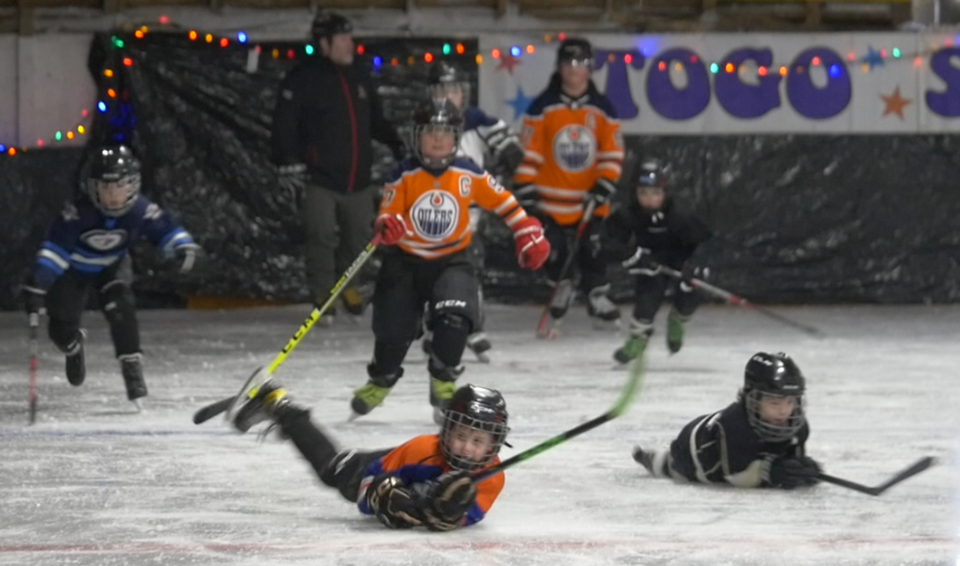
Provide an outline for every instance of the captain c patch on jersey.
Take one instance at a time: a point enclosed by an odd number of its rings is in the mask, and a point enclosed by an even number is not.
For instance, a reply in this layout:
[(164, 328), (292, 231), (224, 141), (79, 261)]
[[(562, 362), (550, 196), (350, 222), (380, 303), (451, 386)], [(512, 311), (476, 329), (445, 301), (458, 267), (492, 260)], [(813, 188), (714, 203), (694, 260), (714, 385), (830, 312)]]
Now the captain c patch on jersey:
[(457, 227), (460, 211), (458, 201), (451, 195), (442, 191), (429, 191), (420, 196), (412, 206), (409, 214), (414, 229), (419, 236), (429, 241), (442, 241), (450, 237)]
[(576, 124), (570, 124), (560, 130), (555, 136), (553, 142), (553, 151), (557, 164), (563, 170), (574, 173), (583, 171), (593, 166), (595, 159), (597, 144), (594, 134), (589, 128)]

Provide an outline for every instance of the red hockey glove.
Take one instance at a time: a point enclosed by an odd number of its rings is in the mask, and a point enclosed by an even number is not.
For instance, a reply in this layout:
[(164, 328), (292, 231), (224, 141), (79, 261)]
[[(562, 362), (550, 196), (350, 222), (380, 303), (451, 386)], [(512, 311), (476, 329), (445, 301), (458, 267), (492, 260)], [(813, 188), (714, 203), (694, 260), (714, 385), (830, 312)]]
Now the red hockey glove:
[(376, 233), (382, 234), (382, 243), (386, 245), (395, 245), (407, 234), (407, 227), (403, 217), (399, 214), (385, 214), (380, 215), (376, 220), (374, 228)]
[(550, 245), (544, 236), (542, 225), (537, 219), (529, 216), (516, 223), (513, 227), (516, 249), (519, 264), (522, 268), (537, 270), (545, 263), (550, 253)]

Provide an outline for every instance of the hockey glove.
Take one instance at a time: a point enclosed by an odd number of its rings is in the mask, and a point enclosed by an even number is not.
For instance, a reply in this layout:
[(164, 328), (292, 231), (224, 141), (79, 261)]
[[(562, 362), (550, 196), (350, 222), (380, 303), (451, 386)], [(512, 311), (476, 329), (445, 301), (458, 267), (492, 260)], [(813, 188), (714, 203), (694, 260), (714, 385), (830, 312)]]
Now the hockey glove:
[(609, 203), (616, 192), (616, 186), (614, 182), (602, 177), (597, 180), (595, 184), (584, 196), (584, 202), (594, 201), (598, 208), (603, 205)]
[(817, 476), (821, 471), (819, 464), (811, 458), (804, 456), (793, 457), (782, 456), (778, 457), (768, 457), (763, 465), (763, 479), (769, 486), (782, 489), (793, 489), (799, 487), (815, 485), (819, 481)]
[(541, 223), (535, 218), (529, 216), (516, 223), (513, 227), (518, 262), (521, 267), (532, 270), (537, 270), (544, 264), (550, 253), (550, 245), (544, 235)]
[(653, 258), (651, 250), (642, 247), (638, 247), (633, 255), (629, 258), (620, 264), (627, 269), (628, 273), (633, 274), (654, 275), (659, 271), (659, 267)]
[(521, 184), (514, 188), (512, 192), (520, 205), (529, 211), (535, 208), (539, 200), (536, 184)]
[(407, 226), (403, 217), (399, 214), (392, 214), (384, 213), (377, 218), (374, 226), (375, 232), (381, 234), (382, 243), (386, 245), (394, 245), (400, 242), (407, 233)]
[(430, 530), (439, 531), (449, 531), (462, 526), (465, 516), (473, 505), (477, 492), (476, 486), (472, 482), (468, 472), (462, 471), (448, 473), (439, 477), (428, 493), (424, 501), (423, 518), (426, 525)]
[(300, 194), (305, 188), (307, 177), (307, 166), (302, 163), (283, 165), (277, 168), (279, 176), (278, 181), (281, 187), (288, 193), (294, 204), (299, 203)]
[(186, 274), (195, 268), (197, 262), (203, 258), (203, 250), (197, 244), (185, 244), (175, 248), (174, 252), (176, 255), (177, 261), (180, 265), (179, 269), (179, 273)]
[(517, 168), (524, 158), (524, 151), (518, 140), (515, 136), (510, 136), (494, 149), (494, 156), (495, 166), (498, 172), (506, 178), (509, 178), (513, 176)]
[(45, 302), (46, 291), (33, 283), (24, 285), (22, 290), (26, 313), (30, 315), (42, 313)]
[(422, 524), (420, 507), (414, 495), (404, 485), (401, 479), (389, 474), (382, 474), (373, 480), (366, 492), (366, 502), (381, 523), (390, 528), (399, 529), (411, 528)]

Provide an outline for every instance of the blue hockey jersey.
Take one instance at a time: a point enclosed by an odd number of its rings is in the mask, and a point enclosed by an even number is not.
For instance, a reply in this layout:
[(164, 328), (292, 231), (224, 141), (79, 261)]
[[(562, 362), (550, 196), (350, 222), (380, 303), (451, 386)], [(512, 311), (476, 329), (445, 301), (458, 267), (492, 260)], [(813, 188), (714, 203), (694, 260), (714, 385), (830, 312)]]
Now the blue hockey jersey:
[(134, 241), (142, 236), (162, 250), (167, 257), (172, 257), (178, 248), (197, 246), (190, 234), (180, 226), (174, 218), (141, 194), (130, 210), (121, 217), (104, 216), (87, 198), (80, 198), (72, 203), (68, 203), (51, 225), (38, 253), (33, 270), (34, 284), (47, 291), (60, 275), (71, 269), (92, 275), (99, 273), (122, 259)]

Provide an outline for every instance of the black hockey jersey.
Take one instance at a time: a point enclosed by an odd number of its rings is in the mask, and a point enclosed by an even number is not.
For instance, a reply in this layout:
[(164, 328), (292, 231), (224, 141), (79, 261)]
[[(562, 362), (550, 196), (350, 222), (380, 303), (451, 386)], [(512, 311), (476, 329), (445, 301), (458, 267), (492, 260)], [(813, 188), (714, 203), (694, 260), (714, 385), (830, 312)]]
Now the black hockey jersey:
[(59, 276), (69, 269), (91, 274), (97, 274), (121, 260), (136, 239), (143, 237), (159, 248), (170, 258), (178, 248), (197, 246), (190, 234), (171, 216), (141, 194), (130, 210), (120, 217), (105, 216), (85, 196), (68, 204), (51, 225), (38, 253), (34, 266), (33, 275), (34, 284), (47, 291)]
[(631, 256), (639, 246), (651, 251), (654, 260), (659, 263), (680, 270), (686, 261), (690, 259), (699, 245), (711, 238), (711, 232), (704, 222), (693, 213), (680, 206), (672, 198), (667, 197), (659, 211), (653, 212), (644, 211), (634, 200), (631, 205), (615, 210), (604, 224), (604, 246), (613, 260), (621, 261)]
[(685, 426), (670, 448), (672, 472), (685, 478), (689, 481), (708, 484), (715, 483), (728, 483), (738, 487), (763, 487), (762, 464), (766, 456), (802, 456), (810, 433), (807, 422), (792, 439), (778, 443), (763, 442), (750, 425), (744, 404), (735, 402), (723, 410), (696, 418)]

